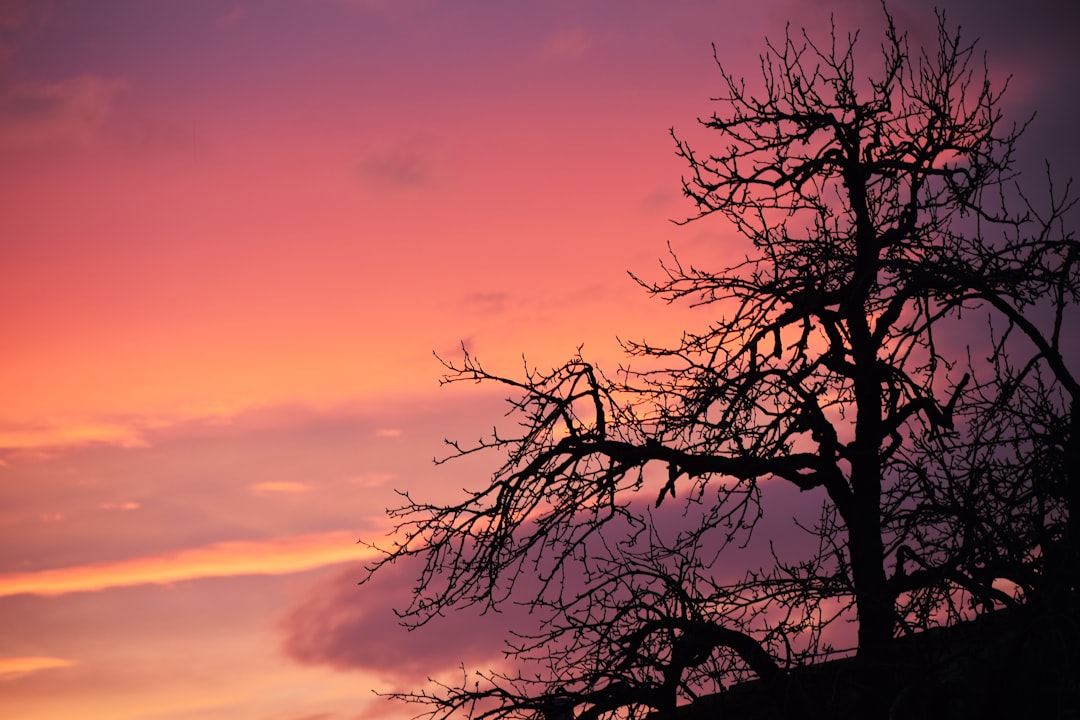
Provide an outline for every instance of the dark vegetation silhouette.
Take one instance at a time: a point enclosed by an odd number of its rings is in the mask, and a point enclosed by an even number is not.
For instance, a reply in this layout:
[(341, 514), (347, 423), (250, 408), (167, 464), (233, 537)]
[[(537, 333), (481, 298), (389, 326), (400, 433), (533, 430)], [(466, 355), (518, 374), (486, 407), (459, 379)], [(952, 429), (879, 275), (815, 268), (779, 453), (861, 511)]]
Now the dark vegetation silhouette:
[[(446, 382), (476, 381), (507, 386), (512, 421), (472, 446), (451, 442), (451, 458), (486, 452), (502, 459), (492, 477), (450, 504), (429, 504), (402, 492), (396, 540), (369, 572), (412, 556), (421, 568), (410, 606), (399, 609), (404, 625), (419, 626), (468, 605), (489, 609), (524, 603), (536, 624), (507, 639), (506, 667), (396, 697), (426, 705), (431, 717), (515, 718), (704, 717), (991, 717), (1014, 713), (1077, 718), (1078, 445), (1078, 379), (1068, 357), (1070, 318), (1080, 292), (1078, 243), (1065, 221), (1075, 198), (1045, 174), (1034, 197), (1019, 186), (1014, 152), (1025, 123), (1007, 123), (980, 53), (939, 15), (935, 47), (913, 50), (886, 10), (880, 49), (836, 30), (821, 39), (790, 31), (762, 55), (760, 85), (749, 85), (721, 68), (717, 114), (700, 121), (711, 142), (705, 150), (673, 133), (678, 153), (690, 167), (682, 188), (697, 208), (688, 223), (717, 215), (745, 241), (743, 261), (720, 270), (689, 264), (672, 252), (658, 281), (635, 278), (651, 295), (713, 309), (711, 324), (686, 331), (672, 348), (630, 341), (625, 365), (607, 374), (580, 355), (547, 372), (527, 366), (518, 378), (491, 373), (472, 355), (446, 362)], [(776, 528), (789, 520), (803, 536), (784, 543)]]

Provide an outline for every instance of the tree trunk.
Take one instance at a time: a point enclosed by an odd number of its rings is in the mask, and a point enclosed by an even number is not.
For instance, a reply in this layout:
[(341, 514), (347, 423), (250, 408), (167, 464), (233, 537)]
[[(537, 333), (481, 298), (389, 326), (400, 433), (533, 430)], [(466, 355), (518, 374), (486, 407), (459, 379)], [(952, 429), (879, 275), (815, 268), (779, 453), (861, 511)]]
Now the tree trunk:
[(881, 534), (879, 502), (879, 493), (873, 493), (873, 485), (880, 487), (880, 479), (861, 478), (853, 472), (853, 485), (863, 485), (855, 494), (855, 511), (848, 528), (852, 575), (858, 619), (858, 655), (871, 660), (883, 658), (892, 639), (895, 616), (884, 567), (884, 546)]

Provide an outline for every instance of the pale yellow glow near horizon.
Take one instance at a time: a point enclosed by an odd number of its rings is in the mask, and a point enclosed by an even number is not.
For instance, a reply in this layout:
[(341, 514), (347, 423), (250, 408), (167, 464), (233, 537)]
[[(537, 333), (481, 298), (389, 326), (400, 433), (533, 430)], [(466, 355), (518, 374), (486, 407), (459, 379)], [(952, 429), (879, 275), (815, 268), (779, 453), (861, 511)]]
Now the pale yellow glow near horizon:
[(0, 575), (0, 597), (22, 594), (49, 596), (147, 584), (164, 584), (200, 578), (252, 575), (285, 575), (329, 565), (372, 558), (375, 552), (356, 543), (356, 534), (350, 530), (282, 537), (261, 541), (232, 541), (112, 562)]

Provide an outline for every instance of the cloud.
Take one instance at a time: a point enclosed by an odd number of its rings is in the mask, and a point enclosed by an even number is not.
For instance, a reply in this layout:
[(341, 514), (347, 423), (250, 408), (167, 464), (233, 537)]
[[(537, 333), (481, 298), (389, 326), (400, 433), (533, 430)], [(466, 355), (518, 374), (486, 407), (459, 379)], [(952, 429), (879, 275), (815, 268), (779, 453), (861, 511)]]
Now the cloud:
[(381, 189), (409, 189), (427, 187), (434, 181), (434, 166), (431, 156), (411, 142), (402, 144), (382, 145), (371, 148), (360, 160), (358, 168), (360, 176), (370, 184)]
[(0, 597), (22, 594), (48, 596), (148, 584), (165, 584), (201, 578), (247, 575), (282, 575), (300, 572), (323, 566), (363, 559), (372, 556), (372, 552), (356, 544), (354, 532), (346, 531), (329, 532), (290, 536), (260, 541), (230, 541), (114, 562), (93, 564), (23, 573), (0, 574)]
[(249, 485), (249, 490), (255, 494), (296, 494), (308, 492), (311, 489), (305, 484), (297, 482), (283, 481), (272, 481), (270, 482), (262, 482)]
[(206, 156), (212, 150), (205, 128), (189, 118), (146, 115), (135, 119), (126, 125), (122, 140), (133, 153), (148, 156), (168, 156), (188, 158), (194, 161)]
[(465, 353), (475, 355), (477, 342), (475, 337), (470, 335), (463, 338), (453, 345), (441, 348), (435, 352), (436, 357), (449, 361), (460, 361)]
[[(420, 558), (414, 557), (384, 567), (366, 585), (356, 586), (365, 570), (353, 565), (313, 587), (305, 599), (282, 619), (283, 650), (290, 659), (305, 665), (325, 665), (338, 670), (356, 670), (405, 684), (445, 675), (459, 668), (496, 669), (509, 661), (503, 654), (514, 631), (527, 634), (540, 628), (542, 610), (532, 615), (524, 604), (542, 593), (539, 573), (524, 573), (517, 578), (509, 600), (499, 605), (500, 611), (483, 613), (479, 607), (457, 608), (410, 632), (399, 625), (393, 610), (408, 607), (420, 572)], [(821, 506), (787, 483), (764, 482), (760, 488), (766, 495), (766, 515), (753, 539), (741, 537), (726, 548), (714, 579), (718, 582), (735, 582), (748, 570), (774, 565), (773, 551), (788, 560), (798, 560), (817, 547), (806, 543), (806, 535), (792, 524), (793, 516), (808, 524), (817, 517)], [(649, 514), (655, 534), (670, 541), (677, 534), (709, 520), (708, 507), (691, 500), (669, 501), (654, 510), (650, 497), (636, 497), (637, 512)], [(604, 534), (587, 540), (585, 554), (593, 562), (603, 558), (618, 563), (610, 548), (633, 549), (636, 542), (652, 541), (634, 533), (634, 529), (616, 520), (605, 527)], [(728, 530), (722, 526), (698, 538), (701, 557), (709, 557), (720, 548)], [(583, 591), (585, 578), (574, 563), (565, 566), (561, 588), (571, 596)], [(438, 575), (424, 591), (437, 592)]]
[(42, 425), (15, 427), (0, 427), (0, 450), (40, 450), (56, 448), (66, 448), (97, 444), (104, 444), (127, 448), (146, 447), (147, 443), (141, 429), (132, 424), (128, 424), (105, 421), (92, 421), (80, 422), (76, 421), (69, 424), (57, 425)]
[(218, 27), (226, 27), (234, 25), (241, 21), (247, 13), (247, 9), (245, 5), (238, 3), (233, 5), (226, 11), (217, 18), (216, 23)]
[(43, 670), (67, 667), (77, 664), (75, 660), (51, 657), (0, 657), (0, 680)]
[(79, 76), (51, 83), (26, 83), (14, 85), (0, 92), (0, 144), (18, 145), (60, 142), (85, 142), (93, 138), (110, 115), (115, 97), (125, 84), (123, 80), (90, 74)]
[(415, 12), (424, 8), (429, 4), (429, 0), (317, 0), (323, 3), (336, 5), (341, 7), (357, 9), (367, 13), (388, 17)]
[(384, 486), (400, 477), (397, 473), (385, 472), (367, 472), (350, 478), (349, 483), (370, 488)]
[(21, 0), (0, 0), (0, 28), (7, 29), (18, 27), (21, 23), (23, 19), (24, 11)]
[(125, 512), (137, 510), (141, 507), (140, 503), (132, 501), (128, 501), (124, 502), (109, 502), (101, 503), (99, 507), (104, 510), (109, 511), (118, 511)]
[(288, 658), (305, 665), (326, 665), (339, 670), (360, 670), (396, 680), (413, 681), (454, 669), (463, 663), (470, 666), (489, 665), (500, 661), (511, 628), (522, 628), (529, 620), (526, 608), (509, 604), (504, 612), (483, 614), (474, 607), (455, 611), (452, 617), (439, 618), (425, 626), (409, 631), (399, 625), (392, 609), (407, 606), (417, 574), (415, 562), (402, 562), (385, 568), (370, 584), (358, 588), (357, 583), (364, 571), (354, 565), (313, 588), (305, 600), (282, 619), (283, 649)]
[[(503, 664), (507, 640), (512, 639), (512, 633), (536, 629), (541, 613), (531, 614), (526, 602), (541, 593), (541, 582), (536, 574), (525, 573), (516, 580), (510, 601), (500, 604), (498, 613), (476, 606), (459, 608), (418, 628), (407, 630), (398, 624), (394, 610), (409, 606), (420, 571), (420, 558), (408, 558), (382, 568), (372, 580), (359, 588), (356, 583), (364, 574), (363, 568), (352, 566), (312, 588), (307, 597), (281, 620), (284, 653), (294, 661), (308, 665), (325, 665), (340, 670), (358, 670), (398, 682), (412, 682), (450, 672), (462, 666), (490, 668)], [(582, 578), (570, 568), (562, 580), (571, 594), (580, 590)], [(677, 522), (683, 508), (673, 505), (664, 511), (666, 522)], [(618, 522), (611, 526), (618, 532)]]
[(504, 312), (510, 296), (505, 292), (473, 292), (461, 298), (465, 311), (471, 314), (488, 315), (497, 315)]
[(376, 437), (385, 438), (396, 438), (402, 436), (402, 430), (397, 428), (378, 428), (375, 433)]
[(582, 29), (565, 29), (555, 33), (547, 38), (542, 44), (540, 50), (542, 56), (549, 58), (570, 60), (579, 58), (586, 54), (592, 45), (592, 40)]
[[(75, 416), (30, 423), (0, 423), (0, 451), (42, 451), (45, 456), (56, 450), (69, 450), (91, 446), (109, 446), (129, 449), (150, 447), (171, 437), (188, 434), (226, 436), (239, 436), (254, 431), (299, 426), (318, 418), (319, 412), (307, 406), (293, 405), (262, 406), (216, 403), (203, 406), (178, 408), (172, 412), (153, 415), (133, 415)], [(341, 414), (347, 415), (349, 410), (342, 410)]]

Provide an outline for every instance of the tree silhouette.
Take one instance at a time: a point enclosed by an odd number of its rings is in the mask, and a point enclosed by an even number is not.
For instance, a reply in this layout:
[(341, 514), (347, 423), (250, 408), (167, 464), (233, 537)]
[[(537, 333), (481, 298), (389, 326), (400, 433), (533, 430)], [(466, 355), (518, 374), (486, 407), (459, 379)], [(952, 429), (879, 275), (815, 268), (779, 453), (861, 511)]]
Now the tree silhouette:
[[(1014, 187), (1014, 150), (1023, 125), (1005, 125), (996, 89), (972, 46), (939, 15), (936, 47), (914, 53), (886, 10), (880, 57), (864, 75), (856, 36), (833, 32), (822, 41), (789, 32), (761, 56), (762, 84), (756, 91), (720, 67), (719, 112), (700, 123), (718, 138), (707, 153), (672, 133), (689, 170), (682, 187), (697, 209), (690, 222), (717, 215), (745, 239), (745, 260), (722, 270), (700, 268), (671, 254), (658, 281), (635, 278), (652, 295), (714, 308), (714, 323), (685, 333), (674, 348), (626, 342), (627, 365), (608, 375), (579, 355), (549, 372), (527, 367), (520, 379), (491, 373), (471, 354), (446, 365), (445, 382), (478, 381), (509, 386), (511, 415), (518, 423), (470, 446), (452, 442), (451, 458), (489, 451), (504, 459), (489, 481), (450, 504), (429, 504), (403, 492), (395, 542), (369, 572), (412, 555), (422, 564), (411, 605), (399, 611), (406, 625), (421, 625), (460, 606), (522, 602), (531, 607), (538, 624), (507, 640), (513, 668), (399, 697), (429, 704), (432, 717), (642, 717), (753, 678), (784, 690), (789, 709), (800, 701), (785, 679), (829, 652), (838, 620), (856, 620), (858, 676), (866, 712), (883, 712), (890, 701), (883, 676), (897, 635), (969, 618), (982, 611), (1024, 603), (1049, 571), (1042, 557), (1061, 547), (1075, 568), (1076, 477), (1063, 454), (1075, 454), (1076, 382), (1061, 347), (1062, 316), (1077, 298), (1077, 243), (1062, 222), (1073, 201), (1067, 191), (1040, 214)], [(764, 546), (753, 531), (771, 520), (770, 503), (791, 495), (802, 498), (795, 522), (809, 535), (796, 551)], [(994, 363), (968, 362), (964, 347), (940, 336), (977, 311), (994, 313), (1000, 326), (984, 343)], [(1007, 352), (1020, 334), (1033, 349), (1018, 367)], [(1050, 307), (1049, 331), (1031, 317), (1039, 304)], [(1062, 422), (1061, 391), (1071, 396), (1072, 426)], [(1005, 509), (1024, 511), (1013, 524), (1000, 521)], [(1056, 437), (1030, 430), (1053, 426)]]

